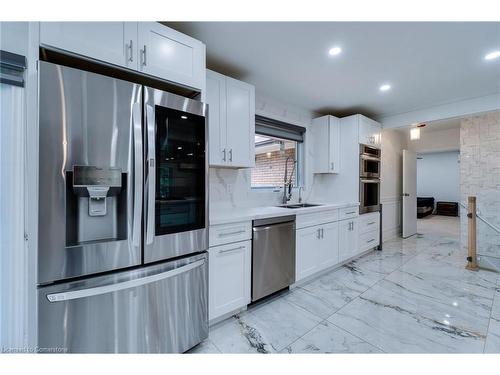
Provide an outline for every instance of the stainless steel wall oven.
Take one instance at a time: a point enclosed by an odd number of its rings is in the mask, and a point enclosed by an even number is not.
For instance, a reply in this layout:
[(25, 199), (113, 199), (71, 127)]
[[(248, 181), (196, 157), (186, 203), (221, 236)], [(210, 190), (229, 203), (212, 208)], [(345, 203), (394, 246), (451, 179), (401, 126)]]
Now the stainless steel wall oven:
[(371, 212), (380, 211), (380, 184), (381, 162), (381, 150), (376, 148), (364, 145), (360, 145), (360, 185), (359, 189), (360, 193), (360, 214)]

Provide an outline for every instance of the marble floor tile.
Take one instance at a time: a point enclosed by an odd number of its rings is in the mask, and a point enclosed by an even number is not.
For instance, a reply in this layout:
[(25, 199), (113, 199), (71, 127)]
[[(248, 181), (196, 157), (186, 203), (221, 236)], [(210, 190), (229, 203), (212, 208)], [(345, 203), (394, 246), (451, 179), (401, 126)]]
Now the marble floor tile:
[(351, 301), (384, 277), (381, 274), (367, 270), (365, 271), (357, 267), (355, 263), (349, 263), (337, 269), (295, 289), (290, 296), (284, 297), (290, 302), (299, 306), (324, 319)]
[(202, 342), (187, 352), (189, 354), (219, 354), (220, 352), (210, 339), (207, 339)]
[(389, 303), (373, 294), (379, 289), (371, 288), (368, 297), (364, 294), (331, 316), (328, 321), (381, 349), (385, 352), (394, 353), (453, 353), (457, 352), (472, 353), (478, 353), (483, 351), (485, 335), (481, 333), (450, 325), (426, 315), (414, 307), (408, 308), (408, 300), (395, 296)]
[(382, 351), (345, 331), (326, 321), (323, 321), (303, 336), (281, 351), (284, 353), (381, 353)]
[(257, 329), (245, 323), (245, 322), (241, 316), (235, 316), (210, 328), (210, 339), (222, 353), (271, 353), (275, 351), (271, 345), (265, 341)]
[(498, 281), (499, 285), (496, 291), (494, 301), (492, 308), (490, 322), (484, 350), (485, 353), (500, 353), (500, 277)]
[(268, 351), (279, 351), (303, 335), (308, 331), (321, 322), (323, 319), (298, 306), (287, 301), (283, 298), (281, 298), (252, 310), (250, 313), (240, 318), (240, 322), (250, 329), (255, 330), (255, 334), (265, 346)]

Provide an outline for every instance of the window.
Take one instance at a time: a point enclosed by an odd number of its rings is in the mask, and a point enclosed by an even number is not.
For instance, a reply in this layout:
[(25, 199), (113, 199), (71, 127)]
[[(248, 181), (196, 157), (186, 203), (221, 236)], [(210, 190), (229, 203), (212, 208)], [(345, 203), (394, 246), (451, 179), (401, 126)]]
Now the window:
[(287, 169), (287, 180), (291, 179), (293, 187), (300, 186), (302, 181), (302, 157), (303, 136), (305, 132), (305, 128), (258, 116), (256, 116), (255, 155), (256, 164), (251, 173), (251, 184), (252, 188), (274, 188), (278, 186), (283, 186), (285, 173), (285, 169)]

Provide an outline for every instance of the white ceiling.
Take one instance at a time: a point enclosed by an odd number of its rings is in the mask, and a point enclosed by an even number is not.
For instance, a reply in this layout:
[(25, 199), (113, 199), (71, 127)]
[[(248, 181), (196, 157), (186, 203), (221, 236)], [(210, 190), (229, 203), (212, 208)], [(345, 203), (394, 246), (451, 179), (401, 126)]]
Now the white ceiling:
[[(203, 41), (207, 47), (207, 67), (254, 84), (258, 93), (272, 96), (280, 100), (320, 114), (328, 113), (341, 116), (357, 113), (362, 113), (376, 118), (461, 100), (500, 92), (500, 59), (489, 61), (484, 60), (484, 55), (490, 51), (500, 49), (500, 23), (443, 23), (427, 23), (285, 22), (174, 22), (169, 26)], [(336, 45), (341, 46), (343, 51), (338, 57), (330, 58), (327, 49)], [(381, 93), (378, 89), (382, 83), (389, 83), (393, 86), (389, 92)]]
[(429, 131), (435, 131), (453, 129), (459, 129), (461, 120), (460, 118), (454, 118), (452, 119), (448, 119), (429, 122), (426, 123), (426, 126), (424, 131), (426, 130)]

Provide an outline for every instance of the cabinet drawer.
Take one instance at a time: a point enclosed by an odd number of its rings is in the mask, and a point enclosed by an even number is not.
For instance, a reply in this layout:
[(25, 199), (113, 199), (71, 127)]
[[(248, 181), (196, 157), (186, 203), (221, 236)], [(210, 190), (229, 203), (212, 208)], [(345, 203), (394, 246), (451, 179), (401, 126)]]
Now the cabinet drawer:
[(343, 220), (357, 217), (359, 213), (359, 207), (357, 206), (350, 206), (352, 207), (348, 207), (339, 209), (339, 220)]
[(366, 251), (370, 249), (379, 245), (379, 232), (377, 231), (373, 231), (359, 235), (359, 251), (362, 252)]
[(360, 215), (359, 220), (359, 232), (362, 234), (373, 231), (377, 231), (378, 233), (380, 226), (380, 216), (379, 212), (376, 212), (372, 213)]
[(337, 209), (329, 210), (328, 211), (308, 213), (304, 214), (296, 214), (296, 229), (303, 228), (318, 225), (330, 222), (339, 221), (339, 214)]
[(236, 242), (241, 241), (248, 240), (252, 238), (252, 227), (250, 221), (241, 222), (235, 223), (210, 226), (209, 233), (209, 246), (214, 246)]

